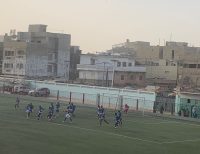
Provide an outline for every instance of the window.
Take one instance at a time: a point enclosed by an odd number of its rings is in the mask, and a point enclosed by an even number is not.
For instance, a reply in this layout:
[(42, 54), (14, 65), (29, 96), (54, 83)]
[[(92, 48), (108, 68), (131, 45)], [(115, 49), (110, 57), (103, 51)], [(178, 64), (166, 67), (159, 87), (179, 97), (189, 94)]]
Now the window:
[(14, 56), (14, 51), (5, 51), (5, 56)]
[(197, 66), (197, 64), (189, 64), (189, 68), (196, 68)]
[(51, 73), (53, 72), (53, 68), (52, 65), (48, 65), (47, 70), (50, 74)]
[(184, 64), (183, 67), (185, 68), (189, 68), (189, 64)]
[(4, 68), (13, 68), (13, 64), (11, 63), (4, 63)]
[(172, 50), (172, 59), (174, 59), (174, 50)]
[(132, 63), (128, 63), (128, 66), (131, 67), (132, 65)]
[(90, 63), (91, 61), (91, 65), (95, 65), (95, 59), (91, 58)]
[(143, 76), (141, 74), (139, 77), (139, 80), (143, 80)]
[(134, 80), (134, 75), (131, 75), (130, 78), (130, 80)]
[(16, 66), (16, 68), (21, 69), (23, 69), (23, 64), (22, 63), (18, 63)]
[(123, 67), (126, 67), (126, 62), (123, 62)]
[(121, 75), (121, 80), (124, 80), (124, 75)]
[(23, 64), (20, 64), (20, 69), (23, 69)]
[(51, 61), (53, 60), (53, 54), (48, 54), (48, 60)]
[(18, 50), (17, 54), (18, 52), (18, 55), (24, 55), (25, 54), (24, 50)]
[(120, 67), (121, 66), (121, 62), (117, 62), (117, 67)]

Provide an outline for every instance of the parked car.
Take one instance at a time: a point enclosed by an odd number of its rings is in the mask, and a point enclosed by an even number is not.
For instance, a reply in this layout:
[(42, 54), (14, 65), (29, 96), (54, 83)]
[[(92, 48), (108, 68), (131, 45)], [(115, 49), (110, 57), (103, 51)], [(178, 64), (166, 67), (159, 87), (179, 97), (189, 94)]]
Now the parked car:
[(14, 93), (23, 94), (28, 94), (28, 93), (30, 90), (31, 89), (26, 86), (22, 85), (15, 85), (14, 88), (14, 92), (13, 90)]
[(28, 94), (28, 95), (37, 97), (38, 96), (49, 96), (50, 94), (50, 90), (47, 88), (38, 88), (34, 90), (30, 90)]

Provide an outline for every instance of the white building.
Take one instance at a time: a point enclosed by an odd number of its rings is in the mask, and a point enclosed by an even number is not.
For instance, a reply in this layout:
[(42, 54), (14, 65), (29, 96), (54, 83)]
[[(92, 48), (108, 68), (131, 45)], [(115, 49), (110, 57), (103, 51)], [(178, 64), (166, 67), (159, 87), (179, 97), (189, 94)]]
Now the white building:
[(106, 86), (110, 85), (110, 86), (114, 85), (115, 86), (129, 86), (127, 85), (133, 86), (137, 85), (141, 86), (144, 85), (145, 81), (145, 76), (146, 68), (144, 67), (139, 67), (135, 66), (135, 62), (133, 58), (126, 56), (118, 55), (90, 54), (82, 54), (80, 60), (80, 64), (76, 65), (79, 72), (79, 78), (81, 82), (86, 82), (84, 83), (99, 85)]
[(46, 25), (29, 25), (29, 29), (28, 32), (19, 32), (15, 36), (15, 31), (11, 31), (10, 36), (5, 35), (4, 40), (3, 63), (3, 74), (15, 75), (19, 75), (33, 77), (64, 77), (68, 80), (69, 72), (70, 52), (71, 36), (68, 34), (63, 34), (46, 32)]

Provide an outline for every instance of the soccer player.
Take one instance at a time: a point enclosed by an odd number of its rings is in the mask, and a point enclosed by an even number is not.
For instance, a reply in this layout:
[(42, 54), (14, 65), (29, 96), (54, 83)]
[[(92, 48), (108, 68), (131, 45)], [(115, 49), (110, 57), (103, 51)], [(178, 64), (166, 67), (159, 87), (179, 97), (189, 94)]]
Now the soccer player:
[(100, 113), (101, 109), (99, 104), (97, 107), (97, 117), (99, 118)]
[(70, 101), (67, 107), (68, 112), (70, 112), (71, 113), (73, 109), (72, 104)]
[(105, 111), (102, 105), (100, 106), (99, 115), (99, 122), (101, 127), (102, 125), (103, 120), (106, 124), (110, 124), (109, 123), (105, 118)]
[(42, 115), (42, 113), (44, 110), (44, 109), (40, 104), (37, 116), (38, 121), (41, 117)]
[(63, 122), (64, 122), (68, 119), (69, 119), (71, 123), (72, 121), (71, 114), (69, 110), (65, 110), (64, 112), (66, 112), (65, 117)]
[(129, 107), (126, 103), (124, 107), (124, 111), (127, 115), (129, 108)]
[(15, 109), (19, 108), (19, 106), (20, 100), (18, 96), (17, 96), (16, 100)]
[(73, 103), (69, 102), (69, 105), (67, 107), (68, 112), (73, 116), (76, 116), (74, 114), (76, 107)]
[(51, 121), (53, 117), (54, 107), (53, 109), (52, 104), (49, 108), (48, 114), (47, 117), (49, 121)]
[(72, 103), (71, 104), (71, 110), (72, 108), (71, 112), (72, 116), (75, 116), (74, 112), (75, 112), (76, 107), (77, 106)]
[(31, 113), (32, 113), (34, 106), (33, 107), (32, 103), (31, 103), (27, 105), (26, 110), (27, 115), (27, 119), (29, 119)]
[(51, 105), (52, 115), (54, 115), (54, 104), (52, 102)]
[(122, 120), (121, 111), (119, 109), (116, 113), (115, 111), (115, 128), (118, 128), (116, 127), (122, 125)]

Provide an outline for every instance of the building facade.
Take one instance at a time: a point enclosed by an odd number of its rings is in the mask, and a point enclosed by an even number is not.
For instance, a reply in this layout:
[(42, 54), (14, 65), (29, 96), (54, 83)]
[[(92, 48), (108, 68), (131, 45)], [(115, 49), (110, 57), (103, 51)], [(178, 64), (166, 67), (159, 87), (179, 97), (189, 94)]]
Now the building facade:
[[(176, 79), (178, 84), (189, 84), (193, 86), (200, 86), (200, 79), (199, 81), (200, 69), (199, 59), (200, 57), (200, 47), (194, 47), (188, 46), (188, 43), (184, 42), (166, 42), (164, 46), (156, 45), (158, 46), (153, 46), (148, 42), (137, 41), (135, 42), (130, 42), (128, 39), (125, 43), (114, 45), (112, 49), (107, 52), (114, 53), (125, 53), (129, 54), (134, 57), (135, 57), (136, 63), (138, 65), (142, 65), (147, 66), (147, 78), (150, 78), (155, 77), (161, 79), (165, 79), (174, 80), (173, 83)], [(166, 63), (175, 64), (178, 66), (174, 66), (168, 65), (164, 66), (164, 65), (159, 63), (160, 60), (166, 61)], [(155, 62), (159, 64), (155, 67), (150, 64)]]
[(20, 75), (30, 77), (62, 77), (69, 80), (69, 70), (70, 52), (71, 36), (68, 34), (51, 33), (46, 31), (47, 25), (29, 25), (29, 28), (28, 32), (18, 32), (17, 35), (13, 34), (5, 35), (4, 39), (3, 62), (3, 74), (16, 75)]
[(79, 80), (83, 83), (91, 84), (95, 85), (104, 86), (116, 86), (120, 87), (129, 86), (144, 86), (145, 84), (145, 78), (146, 68), (141, 66), (139, 67), (135, 66), (135, 60), (127, 56), (118, 55), (90, 54), (81, 55), (80, 64), (76, 65), (79, 72)]

